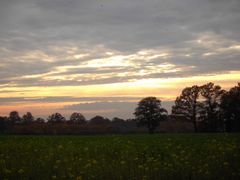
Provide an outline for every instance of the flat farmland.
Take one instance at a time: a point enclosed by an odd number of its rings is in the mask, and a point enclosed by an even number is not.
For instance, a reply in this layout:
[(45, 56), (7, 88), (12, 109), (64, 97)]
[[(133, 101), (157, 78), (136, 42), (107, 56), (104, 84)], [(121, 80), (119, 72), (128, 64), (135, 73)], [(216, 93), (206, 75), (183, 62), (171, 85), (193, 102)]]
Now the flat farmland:
[(116, 135), (94, 136), (6, 136), (0, 136), (0, 179), (84, 179), (137, 179), (216, 179), (240, 179), (240, 134), (157, 134), (151, 135), (143, 134), (141, 135)]

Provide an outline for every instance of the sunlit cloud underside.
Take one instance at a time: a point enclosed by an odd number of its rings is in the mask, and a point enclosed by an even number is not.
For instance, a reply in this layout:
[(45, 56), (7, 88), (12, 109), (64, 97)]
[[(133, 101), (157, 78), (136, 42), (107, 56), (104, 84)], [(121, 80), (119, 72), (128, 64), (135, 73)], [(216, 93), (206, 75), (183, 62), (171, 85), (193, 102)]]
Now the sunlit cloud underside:
[[(1, 114), (6, 115), (13, 109), (22, 112), (31, 111), (36, 115), (45, 117), (45, 116), (57, 111), (63, 112), (64, 114), (68, 115), (75, 111), (79, 111), (89, 117), (99, 114), (112, 117), (115, 115), (125, 118), (129, 117), (133, 117), (132, 113), (138, 102), (141, 98), (148, 96), (155, 96), (159, 98), (163, 101), (174, 101), (177, 95), (179, 95), (181, 91), (184, 87), (191, 86), (195, 84), (201, 85), (207, 82), (214, 82), (221, 85), (226, 89), (228, 89), (236, 84), (240, 76), (240, 72), (229, 72), (226, 74), (221, 74), (178, 78), (160, 78), (136, 80), (132, 82), (126, 82), (106, 84), (94, 85), (70, 86), (37, 87), (15, 87), (3, 88), (0, 93), (2, 100), (0, 107), (1, 107)], [(5, 97), (13, 97), (17, 101), (12, 101)], [(98, 103), (102, 103), (102, 107), (95, 108)], [(74, 108), (67, 108), (75, 105), (76, 104), (81, 106)], [(169, 111), (171, 103), (165, 106)], [(48, 97), (51, 99), (42, 102), (43, 99)], [(88, 105), (89, 109), (83, 108)], [(110, 104), (114, 102), (116, 104)], [(16, 97), (20, 99), (16, 99)]]

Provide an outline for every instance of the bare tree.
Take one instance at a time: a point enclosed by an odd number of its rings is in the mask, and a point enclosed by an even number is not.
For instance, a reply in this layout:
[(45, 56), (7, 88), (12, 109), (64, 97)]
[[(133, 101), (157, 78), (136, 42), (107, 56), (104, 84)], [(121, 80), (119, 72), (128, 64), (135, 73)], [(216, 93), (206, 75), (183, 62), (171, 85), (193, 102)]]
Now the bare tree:
[(206, 127), (206, 130), (209, 131), (220, 131), (223, 127), (223, 122), (221, 118), (220, 117), (220, 101), (222, 96), (225, 92), (226, 91), (222, 90), (220, 86), (216, 85), (213, 85), (215, 84), (211, 82), (201, 86), (200, 90), (201, 98), (202, 98), (203, 110), (201, 114), (201, 118), (203, 121)]
[(172, 114), (184, 116), (193, 123), (195, 132), (199, 131), (198, 130), (197, 125), (197, 118), (198, 114), (201, 109), (201, 103), (199, 102), (198, 101), (200, 90), (199, 86), (195, 85), (191, 87), (186, 87), (186, 88), (182, 90), (182, 92), (180, 96), (176, 98), (175, 103), (175, 104), (172, 108)]

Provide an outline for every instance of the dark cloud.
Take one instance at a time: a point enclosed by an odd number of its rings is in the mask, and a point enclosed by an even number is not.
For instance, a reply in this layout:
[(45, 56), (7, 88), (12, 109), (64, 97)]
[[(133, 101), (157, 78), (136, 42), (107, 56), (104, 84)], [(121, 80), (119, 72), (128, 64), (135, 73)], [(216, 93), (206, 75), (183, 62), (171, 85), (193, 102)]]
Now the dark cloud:
[[(82, 101), (97, 102), (106, 101), (104, 102), (119, 101), (137, 101), (142, 98), (140, 97), (81, 97), (63, 96), (51, 96), (49, 97), (0, 97), (0, 103), (2, 104), (6, 104), (18, 102), (24, 103), (31, 102), (43, 103), (44, 102), (48, 103), (53, 102), (78, 102)], [(4, 91), (4, 93), (8, 92), (10, 91)]]
[[(240, 0), (204, 0), (200, 1), (190, 0), (171, 0), (167, 1), (161, 0), (125, 0), (119, 1), (97, 0), (66, 0), (1, 0), (0, 7), (0, 84), (8, 84), (16, 86), (45, 86), (101, 84), (120, 82), (125, 82), (135, 79), (184, 77), (196, 75), (225, 73), (229, 71), (237, 71), (240, 67), (240, 48), (231, 48), (240, 44)], [(104, 63), (109, 56), (124, 55), (129, 64), (124, 66), (119, 65), (105, 67), (89, 66), (85, 64), (100, 58)], [(170, 55), (166, 57), (158, 57), (148, 60), (146, 56), (140, 57), (137, 52), (146, 50), (154, 50), (153, 55), (167, 51)], [(183, 70), (176, 72), (163, 72), (157, 67), (163, 63), (168, 63)], [(71, 75), (79, 75), (79, 77), (60, 79), (53, 78), (57, 76), (65, 77)], [(75, 54), (89, 54), (84, 57), (74, 59)], [(138, 75), (141, 70), (148, 71), (146, 75)], [(59, 71), (59, 67), (76, 66)], [(107, 51), (114, 52), (114, 55), (106, 55)], [(98, 77), (89, 79), (90, 75)], [(126, 76), (118, 75), (127, 72)], [(130, 55), (136, 55), (131, 60)], [(116, 59), (116, 64), (120, 61)], [(32, 57), (27, 57), (32, 54)]]

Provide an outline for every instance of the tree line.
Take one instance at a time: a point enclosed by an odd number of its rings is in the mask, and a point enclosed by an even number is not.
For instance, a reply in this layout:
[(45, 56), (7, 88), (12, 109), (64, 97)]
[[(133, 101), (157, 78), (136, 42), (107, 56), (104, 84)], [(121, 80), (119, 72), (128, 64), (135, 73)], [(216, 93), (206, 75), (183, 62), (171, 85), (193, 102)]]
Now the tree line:
[(203, 131), (212, 132), (226, 131), (229, 132), (240, 131), (240, 83), (236, 86), (232, 88), (228, 91), (224, 90), (220, 86), (210, 82), (202, 86), (193, 85), (195, 86), (184, 88), (180, 96), (175, 99), (175, 104), (172, 108), (172, 114), (185, 116), (188, 119), (193, 123), (195, 132), (199, 131), (199, 128), (205, 130)]
[[(153, 133), (158, 126), (162, 124), (159, 122), (170, 119), (169, 117), (177, 119), (185, 119), (192, 123), (195, 132), (235, 132), (240, 131), (240, 83), (236, 86), (231, 88), (229, 91), (223, 90), (220, 86), (210, 82), (202, 86), (194, 85), (183, 89), (180, 95), (176, 98), (175, 103), (172, 109), (171, 115), (169, 115), (166, 109), (162, 108), (161, 104), (161, 100), (154, 97), (148, 97), (144, 98), (138, 103), (134, 113), (135, 118), (133, 119), (124, 120), (116, 117), (110, 120), (101, 116), (96, 116), (88, 121), (81, 113), (75, 112), (73, 113), (68, 120), (58, 112), (51, 115), (46, 119), (40, 118), (35, 119), (29, 111), (21, 117), (17, 111), (11, 111), (8, 117), (0, 117), (0, 132), (11, 132), (11, 129), (21, 126), (34, 128), (38, 127), (53, 128), (60, 127), (63, 129), (71, 126), (72, 130), (77, 127), (84, 129), (94, 127), (92, 131), (102, 131), (98, 127), (105, 128), (105, 132), (112, 131), (117, 133), (116, 129), (125, 129), (129, 127), (142, 126), (147, 128), (149, 133)], [(115, 128), (115, 132), (111, 130)]]

